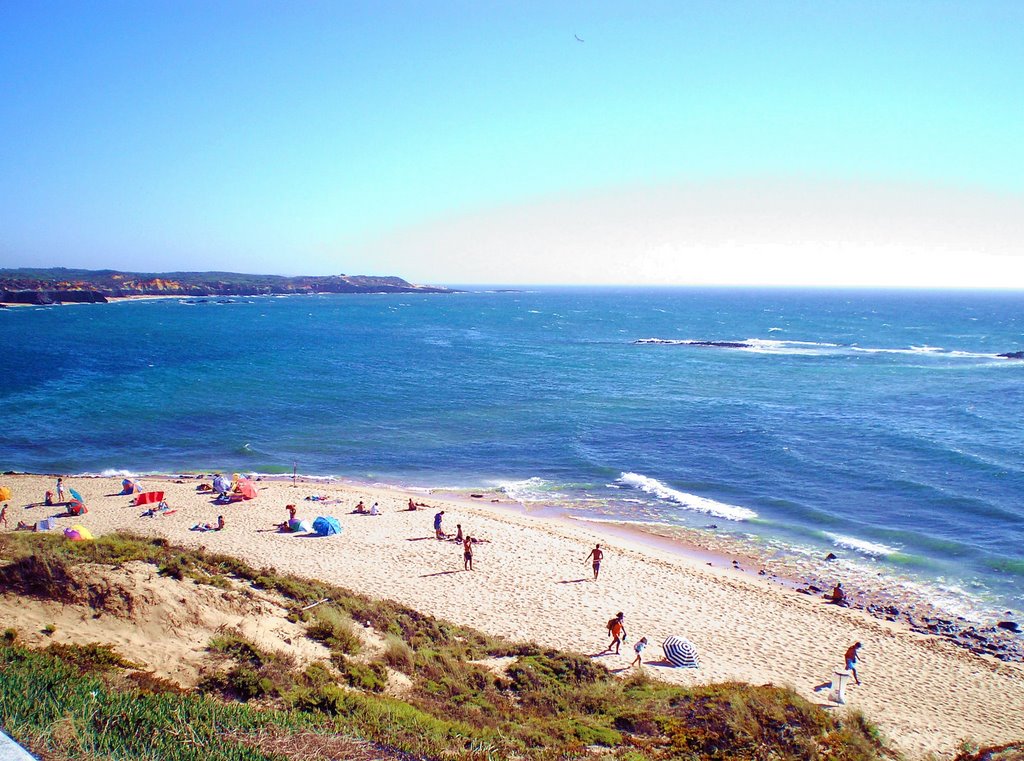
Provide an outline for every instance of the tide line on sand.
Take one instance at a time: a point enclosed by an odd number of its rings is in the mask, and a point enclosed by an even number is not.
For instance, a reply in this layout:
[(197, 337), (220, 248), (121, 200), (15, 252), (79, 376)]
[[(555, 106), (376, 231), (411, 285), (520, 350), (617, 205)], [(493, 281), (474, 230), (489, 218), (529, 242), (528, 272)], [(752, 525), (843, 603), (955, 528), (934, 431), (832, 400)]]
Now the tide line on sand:
[[(217, 506), (209, 493), (196, 491), (201, 480), (145, 477), (146, 487), (159, 486), (174, 514), (157, 518), (145, 517), (121, 494), (121, 477), (65, 479), (65, 485), (80, 491), (90, 511), (83, 517), (56, 517), (57, 531), (79, 522), (97, 535), (124, 530), (238, 556), (253, 565), (317, 578), (378, 598), (389, 598), (429, 614), (496, 635), (584, 653), (599, 653), (607, 643), (605, 625), (609, 617), (624, 610), (630, 638), (648, 637), (655, 649), (671, 634), (691, 640), (700, 652), (701, 669), (650, 668), (652, 676), (678, 683), (728, 681), (790, 685), (812, 702), (826, 702), (816, 688), (829, 679), (851, 643), (861, 641), (861, 684), (848, 692), (849, 706), (864, 711), (909, 758), (951, 753), (963, 736), (988, 745), (1019, 740), (1024, 731), (1019, 714), (1007, 706), (1024, 706), (1024, 665), (977, 656), (942, 639), (915, 634), (905, 626), (872, 618), (861, 611), (839, 608), (770, 581), (686, 556), (594, 524), (559, 521), (527, 514), (495, 491), (480, 499), (438, 499), (439, 495), (359, 485), (285, 480), (260, 482), (256, 500)], [(58, 511), (35, 505), (54, 484), (53, 477), (21, 475), (2, 478), (13, 491), (8, 518), (33, 522)], [(288, 517), (286, 505), (296, 505), (298, 519), (336, 516), (342, 533), (312, 540), (272, 530)], [(457, 530), (488, 541), (475, 546), (472, 571), (463, 570), (462, 545), (435, 539), (433, 516), (443, 509), (443, 532)], [(587, 555), (597, 542), (605, 552), (599, 580), (594, 583)], [(598, 656), (610, 668), (627, 667), (632, 653)], [(224, 531), (190, 532), (191, 525), (215, 522), (219, 514), (225, 517)], [(351, 513), (358, 502), (379, 504), (379, 517)], [(406, 509), (410, 498), (425, 505), (414, 511)], [(18, 604), (7, 596), (2, 605)]]

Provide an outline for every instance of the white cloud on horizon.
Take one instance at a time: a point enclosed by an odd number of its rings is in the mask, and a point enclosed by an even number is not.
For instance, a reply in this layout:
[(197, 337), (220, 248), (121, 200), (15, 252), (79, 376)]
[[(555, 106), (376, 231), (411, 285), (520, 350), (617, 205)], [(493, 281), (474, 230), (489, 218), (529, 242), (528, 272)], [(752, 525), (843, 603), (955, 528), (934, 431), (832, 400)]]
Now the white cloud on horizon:
[(678, 285), (765, 285), (992, 288), (1024, 288), (1024, 197), (916, 185), (795, 181), (718, 182), (699, 184), (637, 187), (478, 211), (413, 226), (350, 249), (345, 259), (374, 263), (362, 269), (398, 273), (415, 282), (454, 283)]

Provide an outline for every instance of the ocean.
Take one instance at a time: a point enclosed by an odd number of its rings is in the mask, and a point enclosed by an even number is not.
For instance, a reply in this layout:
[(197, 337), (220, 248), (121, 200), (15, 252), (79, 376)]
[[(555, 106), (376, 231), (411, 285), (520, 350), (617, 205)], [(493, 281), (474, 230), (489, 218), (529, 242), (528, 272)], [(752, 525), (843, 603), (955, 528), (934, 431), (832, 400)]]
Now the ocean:
[[(498, 488), (527, 505), (546, 506), (581, 518), (684, 527), (721, 534), (793, 556), (818, 557), (831, 550), (852, 567), (914, 588), (955, 613), (982, 616), (1024, 608), (1024, 362), (996, 356), (1024, 349), (1024, 293), (1001, 292), (831, 291), (768, 289), (544, 289), (427, 295), (332, 295), (191, 300), (173, 299), (0, 310), (0, 420), (0, 470), (74, 474), (235, 471), (330, 476), (366, 482), (462, 490)], [(740, 346), (692, 345), (689, 341), (730, 342)]]

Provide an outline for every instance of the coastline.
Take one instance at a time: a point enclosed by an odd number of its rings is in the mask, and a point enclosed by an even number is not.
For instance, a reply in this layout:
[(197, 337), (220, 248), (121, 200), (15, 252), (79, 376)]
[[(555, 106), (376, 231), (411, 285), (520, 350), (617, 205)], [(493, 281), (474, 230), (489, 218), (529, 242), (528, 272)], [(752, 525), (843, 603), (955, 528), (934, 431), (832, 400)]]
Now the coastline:
[[(1024, 705), (1024, 666), (969, 652), (943, 639), (912, 631), (904, 622), (879, 620), (863, 610), (838, 608), (797, 592), (776, 578), (749, 572), (744, 559), (735, 567), (692, 556), (666, 538), (653, 541), (630, 530), (541, 515), (510, 501), (493, 503), (493, 492), (481, 500), (369, 485), (280, 477), (259, 482), (261, 493), (255, 501), (219, 507), (195, 487), (205, 478), (140, 476), (144, 486), (162, 489), (176, 514), (147, 519), (120, 494), (119, 476), (66, 477), (68, 485), (81, 491), (91, 512), (81, 518), (57, 517), (57, 531), (78, 522), (96, 533), (126, 530), (242, 557), (251, 563), (323, 579), (488, 632), (590, 654), (614, 670), (625, 669), (630, 657), (598, 653), (605, 643), (603, 622), (617, 610), (625, 610), (632, 637), (648, 636), (655, 644), (672, 633), (693, 639), (701, 654), (702, 668), (696, 672), (651, 665), (648, 672), (672, 682), (741, 681), (790, 685), (813, 702), (829, 703), (819, 685), (829, 680), (845, 649), (855, 640), (865, 642), (864, 685), (852, 689), (848, 703), (872, 719), (911, 757), (950, 752), (961, 737), (994, 743), (1016, 740), (1024, 729), (1006, 705)], [(37, 520), (60, 510), (33, 506), (54, 483), (49, 475), (13, 475), (0, 480), (14, 489), (8, 520)], [(300, 517), (335, 515), (344, 528), (341, 537), (315, 538), (274, 532), (288, 503), (297, 505)], [(446, 510), (446, 530), (453, 531), (456, 523), (490, 542), (479, 545), (474, 572), (463, 572), (460, 547), (432, 537), (431, 519), (436, 508)], [(608, 548), (600, 580), (593, 583), (585, 556), (596, 541)], [(380, 502), (383, 514), (377, 518), (349, 513), (358, 499)], [(191, 532), (192, 524), (214, 520), (219, 512), (228, 520), (225, 532)], [(411, 512), (403, 509), (409, 496), (434, 507)], [(304, 499), (316, 495), (327, 497), (324, 502)]]

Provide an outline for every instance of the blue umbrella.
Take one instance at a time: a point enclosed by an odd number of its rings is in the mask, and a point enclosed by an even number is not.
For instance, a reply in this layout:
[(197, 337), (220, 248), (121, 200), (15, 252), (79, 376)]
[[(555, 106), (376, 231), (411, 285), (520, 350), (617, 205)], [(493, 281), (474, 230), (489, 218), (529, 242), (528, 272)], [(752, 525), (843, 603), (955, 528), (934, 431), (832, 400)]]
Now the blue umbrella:
[(73, 500), (80, 502), (84, 504), (84, 500), (78, 492), (74, 489), (69, 489), (69, 492)]
[(341, 527), (337, 519), (333, 517), (327, 517), (321, 516), (316, 518), (313, 524), (313, 529), (319, 536), (327, 536), (341, 533)]

